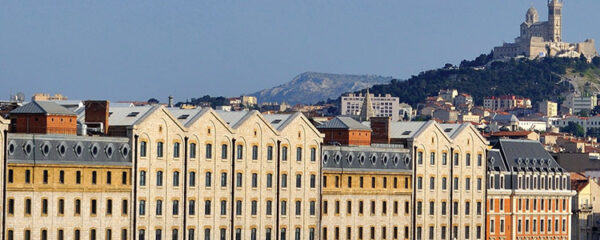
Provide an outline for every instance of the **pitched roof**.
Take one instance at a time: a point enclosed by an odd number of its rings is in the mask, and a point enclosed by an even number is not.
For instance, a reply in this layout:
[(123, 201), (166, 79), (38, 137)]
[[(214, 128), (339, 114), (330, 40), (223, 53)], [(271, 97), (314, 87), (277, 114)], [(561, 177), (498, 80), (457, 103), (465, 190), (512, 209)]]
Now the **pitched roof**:
[(46, 101), (33, 101), (25, 105), (15, 109), (10, 112), (10, 114), (38, 114), (67, 115), (76, 115), (74, 112), (69, 110), (62, 106), (54, 102)]
[(497, 149), (489, 149), (487, 153), (487, 159), (488, 163), (487, 164), (488, 171), (508, 171), (507, 167), (501, 154), (499, 150)]
[(350, 117), (339, 117), (339, 116), (317, 127), (319, 129), (338, 129), (357, 130), (371, 130), (371, 128), (362, 124), (359, 122)]
[(159, 106), (146, 105), (146, 106), (122, 107), (114, 107), (109, 109), (109, 124), (112, 126), (132, 126), (139, 122), (142, 119), (146, 117), (150, 113), (159, 108)]
[(558, 171), (563, 172), (565, 171), (545, 149), (541, 143), (536, 141), (528, 140), (500, 139), (495, 148), (499, 148), (503, 154), (506, 163), (509, 169), (516, 171), (542, 171), (546, 172), (551, 171), (556, 172)]
[(410, 122), (391, 122), (389, 132), (390, 130), (389, 137), (392, 138), (400, 138), (398, 139), (412, 138), (423, 128), (429, 123), (433, 123), (433, 121), (412, 121)]

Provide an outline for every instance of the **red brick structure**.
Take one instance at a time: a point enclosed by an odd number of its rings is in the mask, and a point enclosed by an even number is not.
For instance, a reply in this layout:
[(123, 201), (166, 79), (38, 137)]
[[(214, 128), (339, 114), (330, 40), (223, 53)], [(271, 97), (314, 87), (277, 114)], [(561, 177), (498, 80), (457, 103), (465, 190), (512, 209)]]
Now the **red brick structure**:
[(103, 100), (88, 100), (84, 102), (85, 106), (85, 121), (86, 125), (93, 127), (97, 127), (101, 129), (103, 134), (108, 134), (109, 122), (108, 123), (109, 115), (109, 101)]
[(33, 101), (10, 112), (11, 125), (10, 126), (10, 131), (14, 133), (28, 133), (51, 134), (62, 134), (77, 135), (77, 115), (73, 112), (53, 102), (38, 101)]
[(353, 119), (349, 117), (337, 117), (317, 127), (321, 133), (324, 133), (325, 135), (324, 143), (329, 145), (333, 144), (348, 145), (358, 145), (371, 146), (371, 130), (368, 126), (364, 125)]

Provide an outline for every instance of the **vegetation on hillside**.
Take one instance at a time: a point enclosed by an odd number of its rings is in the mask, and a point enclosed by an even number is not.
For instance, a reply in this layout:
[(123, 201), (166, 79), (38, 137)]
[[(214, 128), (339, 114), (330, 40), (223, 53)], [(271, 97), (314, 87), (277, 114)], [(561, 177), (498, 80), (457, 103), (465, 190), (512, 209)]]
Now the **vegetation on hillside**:
[(567, 81), (562, 81), (562, 76), (569, 72), (576, 72), (584, 75), (592, 73), (600, 72), (600, 58), (596, 57), (590, 64), (583, 58), (547, 58), (531, 60), (525, 59), (513, 59), (505, 61), (492, 61), (491, 55), (483, 54), (474, 60), (470, 61), (465, 60), (457, 67), (447, 64), (442, 68), (423, 72), (406, 80), (393, 80), (388, 84), (376, 85), (371, 88), (371, 93), (380, 94), (389, 93), (400, 98), (400, 102), (405, 102), (415, 107), (419, 103), (423, 103), (428, 96), (435, 96), (440, 89), (454, 88), (463, 93), (467, 93), (472, 95), (477, 105), (482, 105), (484, 96), (498, 96), (510, 94), (530, 98), (534, 103), (547, 99), (562, 102), (561, 94), (572, 89), (571, 85)]

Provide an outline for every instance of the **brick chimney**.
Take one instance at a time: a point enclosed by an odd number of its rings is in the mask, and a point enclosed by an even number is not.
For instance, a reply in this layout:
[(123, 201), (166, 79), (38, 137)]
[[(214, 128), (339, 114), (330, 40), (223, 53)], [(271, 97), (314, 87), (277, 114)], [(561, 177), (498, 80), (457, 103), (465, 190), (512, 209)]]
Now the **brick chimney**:
[(389, 144), (390, 142), (389, 134), (390, 130), (390, 124), (391, 120), (390, 117), (371, 117), (370, 120), (370, 126), (372, 130), (371, 141), (373, 143), (378, 143)]
[(84, 102), (85, 106), (85, 124), (91, 127), (99, 127), (100, 123), (102, 123), (102, 127), (103, 135), (108, 133), (109, 124), (108, 119), (109, 121), (109, 101), (105, 100), (88, 100)]

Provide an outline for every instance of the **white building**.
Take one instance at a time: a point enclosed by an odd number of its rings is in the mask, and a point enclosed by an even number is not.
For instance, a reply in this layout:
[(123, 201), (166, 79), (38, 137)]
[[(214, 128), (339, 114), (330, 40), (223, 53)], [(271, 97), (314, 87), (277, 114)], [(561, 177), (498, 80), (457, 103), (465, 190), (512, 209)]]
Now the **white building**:
[[(374, 111), (374, 115), (377, 117), (391, 117), (392, 121), (398, 121), (402, 119), (406, 110), (404, 106), (402, 113), (401, 112), (399, 98), (397, 97), (393, 97), (389, 94), (383, 95), (385, 96), (379, 95), (375, 96), (374, 94), (369, 94), (372, 103), (372, 107)], [(365, 97), (361, 94), (356, 95), (351, 93), (346, 96), (343, 96), (341, 100), (341, 115), (360, 115), (361, 110), (363, 102)]]

